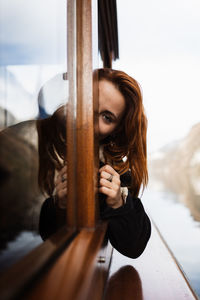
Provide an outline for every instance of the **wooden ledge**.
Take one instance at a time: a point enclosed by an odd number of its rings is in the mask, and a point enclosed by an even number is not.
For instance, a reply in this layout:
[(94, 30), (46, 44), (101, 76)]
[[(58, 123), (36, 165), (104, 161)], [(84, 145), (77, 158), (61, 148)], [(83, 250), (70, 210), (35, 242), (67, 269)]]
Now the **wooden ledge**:
[(98, 298), (90, 298), (97, 299), (101, 299), (103, 294), (105, 281), (107, 277), (107, 273), (110, 263), (112, 247), (103, 247), (107, 224), (102, 222), (95, 230), (87, 229), (82, 229), (78, 235), (74, 239), (66, 250), (62, 254), (44, 276), (40, 280), (30, 293), (25, 295), (24, 299), (57, 299), (84, 300), (89, 299), (90, 295), (96, 294)]
[(110, 271), (110, 276), (108, 280), (105, 300), (120, 300), (118, 299), (128, 300), (132, 299), (137, 300), (183, 300), (181, 299), (190, 300), (198, 299), (178, 264), (176, 260), (163, 239), (158, 230), (152, 222), (152, 234), (149, 242), (143, 254), (138, 259), (131, 259), (122, 255), (115, 250), (113, 252), (113, 256)]

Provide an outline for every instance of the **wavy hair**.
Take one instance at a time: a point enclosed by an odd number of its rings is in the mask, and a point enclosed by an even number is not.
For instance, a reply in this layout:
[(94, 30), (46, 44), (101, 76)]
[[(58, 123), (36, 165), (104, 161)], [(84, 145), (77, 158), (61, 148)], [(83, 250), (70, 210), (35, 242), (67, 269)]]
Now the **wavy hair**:
[(45, 193), (49, 195), (53, 195), (54, 186), (54, 182), (55, 170), (60, 170), (63, 166), (63, 162), (66, 158), (66, 117), (65, 106), (62, 106), (56, 110), (53, 115), (45, 119), (37, 120), (38, 142), (39, 161), (38, 182), (40, 189)]
[(133, 196), (138, 196), (141, 186), (145, 187), (148, 181), (147, 160), (147, 147), (146, 143), (147, 125), (147, 119), (144, 110), (141, 90), (137, 81), (124, 72), (111, 69), (106, 68), (102, 69), (99, 69), (99, 80), (106, 80), (114, 84), (114, 85), (121, 93), (124, 97), (126, 106), (124, 115), (120, 123), (112, 134), (104, 140), (104, 155), (107, 161), (110, 161), (115, 170), (119, 172), (119, 174), (123, 174), (128, 171), (130, 171), (132, 176), (131, 185), (130, 186)]

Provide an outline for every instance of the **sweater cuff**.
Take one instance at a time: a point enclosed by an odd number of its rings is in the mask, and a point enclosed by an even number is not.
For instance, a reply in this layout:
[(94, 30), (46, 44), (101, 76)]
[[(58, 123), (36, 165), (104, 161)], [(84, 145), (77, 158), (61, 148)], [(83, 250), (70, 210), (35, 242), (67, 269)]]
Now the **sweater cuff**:
[(126, 198), (126, 203), (120, 207), (115, 209), (110, 207), (106, 205), (105, 206), (103, 210), (101, 212), (101, 218), (104, 219), (108, 219), (116, 216), (123, 215), (124, 215), (130, 212), (131, 209), (133, 209), (133, 199), (129, 191), (128, 194)]

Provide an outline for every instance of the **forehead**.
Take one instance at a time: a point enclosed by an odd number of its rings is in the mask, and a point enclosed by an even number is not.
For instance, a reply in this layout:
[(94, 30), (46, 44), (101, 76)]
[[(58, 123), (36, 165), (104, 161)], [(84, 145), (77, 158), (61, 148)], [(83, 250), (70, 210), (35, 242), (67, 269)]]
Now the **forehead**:
[(99, 109), (102, 110), (108, 110), (115, 114), (117, 116), (121, 115), (124, 112), (125, 108), (125, 99), (121, 92), (120, 92), (112, 82), (105, 80), (100, 80), (99, 85)]

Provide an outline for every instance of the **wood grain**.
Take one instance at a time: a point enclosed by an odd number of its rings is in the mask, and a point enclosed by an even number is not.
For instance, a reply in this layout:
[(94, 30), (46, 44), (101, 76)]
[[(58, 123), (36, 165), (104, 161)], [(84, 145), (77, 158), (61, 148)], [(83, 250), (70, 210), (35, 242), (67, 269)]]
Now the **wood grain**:
[[(107, 226), (106, 222), (101, 224), (95, 230), (83, 229), (72, 242), (63, 254), (59, 258), (50, 270), (39, 281), (36, 287), (32, 291), (31, 293), (25, 295), (23, 299), (46, 299), (50, 300), (56, 299), (75, 300), (102, 299), (104, 289), (105, 281), (107, 277), (108, 269), (110, 263), (111, 253), (111, 248), (105, 246), (102, 249)], [(99, 256), (104, 253), (105, 263), (99, 263)], [(98, 295), (98, 298), (90, 298), (90, 295)]]
[(77, 0), (77, 77), (77, 133), (76, 131), (77, 137), (76, 141), (77, 159), (76, 169), (77, 175), (77, 215), (78, 227), (94, 228), (97, 221), (97, 217), (95, 187), (97, 184), (97, 175), (95, 163), (94, 129), (94, 114), (93, 91), (93, 80), (92, 47), (92, 0)]

